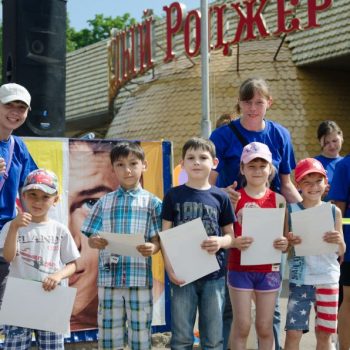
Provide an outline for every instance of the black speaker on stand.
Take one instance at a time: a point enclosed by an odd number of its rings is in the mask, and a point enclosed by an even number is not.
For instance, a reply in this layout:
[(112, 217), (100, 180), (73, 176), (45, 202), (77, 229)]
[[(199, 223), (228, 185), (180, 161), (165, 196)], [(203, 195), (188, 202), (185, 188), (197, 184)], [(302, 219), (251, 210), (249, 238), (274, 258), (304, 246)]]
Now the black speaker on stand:
[(66, 78), (65, 74), (66, 62), (66, 0), (2, 0), (3, 4), (3, 83), (15, 82), (27, 88), (32, 97), (31, 110), (28, 115), (26, 122), (19, 128), (14, 133), (21, 136), (46, 136), (55, 137), (64, 136), (65, 128), (65, 90)]

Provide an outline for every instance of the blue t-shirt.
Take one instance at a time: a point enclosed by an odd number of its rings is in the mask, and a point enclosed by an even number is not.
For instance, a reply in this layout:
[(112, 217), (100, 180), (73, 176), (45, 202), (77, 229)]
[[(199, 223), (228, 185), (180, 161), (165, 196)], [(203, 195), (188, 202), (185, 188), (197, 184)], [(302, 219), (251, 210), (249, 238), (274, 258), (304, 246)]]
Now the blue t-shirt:
[[(8, 177), (5, 181), (3, 187), (0, 192), (0, 228), (1, 230), (5, 223), (13, 219), (16, 215), (15, 204), (18, 191), (23, 185), (25, 178), (32, 170), (37, 169), (37, 167), (34, 161), (30, 155), (27, 148), (22, 139), (16, 136), (13, 136), (15, 141), (14, 146), (13, 154)], [(5, 141), (0, 141), (0, 157), (5, 159), (7, 165), (9, 161), (10, 140)]]
[[(350, 155), (348, 155), (336, 164), (331, 187), (328, 196), (331, 200), (344, 202), (346, 203), (345, 216), (346, 218), (350, 218)], [(343, 225), (344, 236), (345, 242), (347, 246), (344, 259), (346, 261), (350, 261), (350, 225)]]
[[(327, 172), (327, 176), (329, 185), (331, 185), (333, 178), (334, 172), (336, 165), (343, 157), (340, 156), (336, 158), (329, 158), (322, 155), (317, 155), (319, 156), (313, 157), (316, 159), (321, 162), (321, 163)], [(329, 201), (329, 195), (327, 195), (327, 196), (323, 198), (323, 201)]]
[[(209, 190), (200, 190), (189, 187), (186, 185), (181, 185), (170, 189), (164, 197), (162, 211), (162, 219), (172, 222), (174, 227), (201, 217), (208, 236), (222, 236), (221, 227), (228, 225), (234, 222), (234, 212), (227, 194), (213, 185)], [(216, 254), (217, 259), (220, 267), (220, 270), (203, 277), (205, 280), (221, 278), (225, 274), (225, 254), (222, 248)]]
[[(281, 125), (275, 122), (269, 120), (265, 120), (265, 128), (261, 131), (251, 131), (244, 129), (240, 122), (240, 119), (237, 119), (232, 122), (244, 138), (249, 142), (257, 141), (266, 144), (269, 148), (272, 154), (273, 164), (276, 169), (276, 175), (271, 185), (272, 190), (280, 193), (281, 187), (281, 183), (278, 174), (290, 174), (295, 167), (295, 160), (293, 148), (289, 131)], [(213, 131), (210, 137), (216, 147), (216, 153), (219, 160), (218, 166), (216, 170), (219, 174), (216, 185), (219, 187), (226, 187), (230, 185), (235, 181), (240, 182), (240, 159), (243, 148), (243, 146), (229, 126), (223, 126)], [(238, 188), (241, 188), (241, 183), (238, 183)]]

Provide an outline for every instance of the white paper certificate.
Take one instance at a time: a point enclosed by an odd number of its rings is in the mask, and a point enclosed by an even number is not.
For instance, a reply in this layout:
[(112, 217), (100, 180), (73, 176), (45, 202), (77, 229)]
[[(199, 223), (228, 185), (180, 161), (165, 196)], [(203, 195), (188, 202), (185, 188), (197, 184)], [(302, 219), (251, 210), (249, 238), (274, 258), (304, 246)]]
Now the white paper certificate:
[(273, 245), (274, 240), (283, 236), (285, 213), (286, 208), (243, 208), (242, 225), (242, 236), (252, 237), (254, 241), (247, 250), (241, 251), (241, 265), (252, 265), (273, 264), (281, 262), (281, 251), (274, 248)]
[(99, 233), (100, 236), (108, 241), (108, 244), (105, 249), (110, 251), (112, 253), (124, 256), (130, 256), (140, 258), (144, 258), (141, 253), (139, 253), (136, 247), (145, 243), (144, 236), (143, 234), (126, 234), (104, 233)]
[(219, 269), (220, 268), (215, 255), (211, 255), (206, 251), (201, 248), (201, 243), (208, 237), (203, 224), (200, 218), (194, 220), (162, 232), (159, 234), (163, 246), (170, 261), (172, 267), (178, 279), (181, 279), (185, 281), (184, 285), (190, 283)]
[(76, 293), (76, 288), (58, 286), (53, 290), (49, 292), (45, 291), (42, 287), (42, 283), (18, 278), (8, 277), (6, 287), (0, 312), (0, 324), (4, 324), (35, 329), (65, 334), (69, 333), (70, 325), (70, 319)]
[(328, 202), (318, 206), (298, 211), (291, 213), (291, 222), (293, 234), (301, 237), (302, 243), (294, 246), (296, 256), (303, 256), (327, 254), (335, 253), (338, 249), (338, 245), (329, 243), (323, 241), (323, 237), (326, 232), (334, 230), (334, 220), (330, 203)]

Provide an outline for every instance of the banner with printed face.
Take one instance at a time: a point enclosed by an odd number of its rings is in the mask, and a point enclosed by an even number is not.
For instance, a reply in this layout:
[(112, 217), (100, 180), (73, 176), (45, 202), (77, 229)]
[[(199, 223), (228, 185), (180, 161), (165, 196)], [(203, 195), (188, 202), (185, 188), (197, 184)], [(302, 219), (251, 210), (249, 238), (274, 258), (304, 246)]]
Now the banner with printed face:
[[(58, 175), (60, 186), (60, 201), (50, 215), (68, 226), (79, 249), (81, 256), (77, 263), (77, 271), (69, 280), (69, 285), (78, 289), (71, 319), (71, 331), (97, 329), (97, 295), (98, 251), (89, 247), (87, 239), (80, 231), (82, 223), (92, 207), (100, 197), (116, 189), (118, 185), (110, 160), (110, 151), (118, 140), (95, 140), (39, 138), (25, 138), (26, 145), (38, 166), (54, 171)], [(164, 194), (171, 185), (171, 142), (140, 142), (141, 145), (144, 149), (148, 167), (141, 180), (143, 187), (162, 199)], [(154, 309), (152, 325), (156, 326), (165, 325), (165, 277), (163, 261), (160, 252), (153, 257), (153, 282)]]

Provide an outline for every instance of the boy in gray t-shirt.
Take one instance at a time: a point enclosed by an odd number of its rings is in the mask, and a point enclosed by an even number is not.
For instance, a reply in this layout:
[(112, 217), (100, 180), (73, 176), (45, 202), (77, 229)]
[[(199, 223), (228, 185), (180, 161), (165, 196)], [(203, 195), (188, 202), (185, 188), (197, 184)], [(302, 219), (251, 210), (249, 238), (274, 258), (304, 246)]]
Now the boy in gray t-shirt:
[[(74, 273), (76, 269), (75, 261), (80, 255), (73, 239), (68, 229), (62, 224), (48, 217), (49, 209), (56, 204), (59, 198), (58, 193), (58, 182), (55, 173), (42, 169), (37, 169), (30, 173), (25, 180), (22, 192), (22, 196), (26, 211), (18, 213), (15, 219), (5, 224), (0, 237), (0, 248), (6, 261), (10, 263), (10, 271), (9, 276), (42, 282), (44, 290), (51, 291), (65, 279)], [(5, 326), (5, 334), (4, 349), (29, 349), (31, 345), (32, 332), (34, 331), (39, 349), (49, 348), (64, 349), (64, 342), (63, 335), (45, 331), (12, 326)]]

